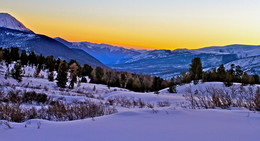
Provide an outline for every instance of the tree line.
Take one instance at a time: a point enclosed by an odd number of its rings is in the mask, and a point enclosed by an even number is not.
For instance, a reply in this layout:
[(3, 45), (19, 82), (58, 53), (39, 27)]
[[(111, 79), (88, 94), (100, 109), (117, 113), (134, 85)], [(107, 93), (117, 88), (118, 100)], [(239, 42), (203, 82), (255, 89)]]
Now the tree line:
[(215, 68), (209, 71), (203, 71), (202, 66), (201, 59), (199, 58), (193, 58), (191, 65), (190, 63), (190, 68), (188, 73), (183, 73), (179, 76), (172, 79), (172, 83), (177, 84), (189, 83), (193, 81), (194, 84), (198, 84), (199, 80), (202, 80), (202, 82), (211, 82), (215, 81), (222, 82), (227, 86), (232, 86), (234, 82), (238, 83), (242, 83), (242, 85), (246, 85), (250, 84), (251, 85), (256, 84), (260, 84), (259, 80), (259, 76), (255, 74), (256, 75), (250, 75), (242, 70), (242, 69), (239, 65), (235, 66), (233, 63), (228, 70), (222, 63), (218, 68)]
[[(103, 84), (107, 85), (109, 87), (120, 87), (139, 92), (145, 92), (158, 91), (169, 86), (169, 82), (159, 77), (155, 77), (147, 75), (144, 75), (120, 71), (99, 67), (93, 67), (87, 64), (81, 65), (75, 60), (71, 60), (68, 62), (59, 58), (54, 58), (54, 56), (44, 56), (41, 54), (37, 54), (33, 51), (19, 50), (19, 48), (12, 47), (10, 48), (0, 48), (0, 61), (4, 60), (7, 67), (8, 68), (6, 76), (7, 77), (10, 75), (15, 79), (20, 82), (22, 81), (22, 76), (23, 72), (22, 68), (26, 66), (35, 66), (36, 68), (34, 75), (35, 77), (39, 77), (39, 75), (42, 70), (46, 70), (48, 73), (48, 81), (56, 81), (58, 87), (65, 88), (67, 87), (73, 89), (76, 82), (77, 83), (86, 83), (88, 78), (90, 78), (90, 83)], [(13, 63), (15, 62), (14, 68), (9, 72), (9, 65)]]
[[(19, 48), (12, 47), (10, 48), (0, 48), (0, 61), (4, 60), (8, 70), (7, 71), (6, 78), (10, 75), (15, 79), (20, 82), (22, 81), (22, 74), (23, 72), (22, 67), (27, 66), (35, 66), (36, 68), (34, 75), (35, 77), (39, 77), (40, 71), (47, 70), (48, 74), (48, 81), (56, 81), (58, 87), (65, 88), (67, 87), (73, 89), (76, 82), (77, 83), (86, 83), (88, 78), (90, 78), (90, 83), (103, 84), (107, 85), (109, 87), (117, 87), (124, 88), (138, 92), (157, 92), (164, 88), (169, 87), (169, 92), (176, 92), (176, 85), (180, 85), (193, 82), (194, 84), (198, 84), (199, 80), (203, 82), (210, 82), (214, 81), (223, 82), (227, 86), (232, 86), (234, 82), (241, 83), (244, 85), (253, 84), (259, 84), (259, 75), (250, 75), (242, 70), (241, 66), (235, 66), (233, 63), (228, 70), (223, 64), (218, 67), (213, 69), (210, 71), (203, 71), (202, 63), (200, 58), (194, 58), (191, 63), (188, 72), (184, 72), (180, 75), (176, 77), (173, 77), (170, 81), (157, 77), (132, 73), (99, 67), (93, 67), (87, 64), (81, 65), (75, 60), (71, 60), (68, 62), (59, 58), (54, 58), (54, 56), (46, 56), (46, 57), (41, 54), (37, 54), (33, 51), (19, 50)], [(10, 71), (8, 66), (13, 62), (16, 62), (12, 70)]]

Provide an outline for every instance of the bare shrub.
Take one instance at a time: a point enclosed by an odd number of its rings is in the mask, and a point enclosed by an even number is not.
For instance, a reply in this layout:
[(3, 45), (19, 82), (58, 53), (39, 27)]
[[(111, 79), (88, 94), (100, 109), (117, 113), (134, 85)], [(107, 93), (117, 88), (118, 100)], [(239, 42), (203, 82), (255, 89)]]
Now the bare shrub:
[(160, 107), (169, 107), (171, 105), (169, 101), (167, 100), (163, 101), (156, 102), (158, 103), (156, 104)]
[(114, 98), (111, 98), (107, 99), (106, 103), (108, 103), (109, 105), (113, 105), (129, 108), (136, 108), (134, 107), (145, 108), (147, 104), (148, 103), (146, 103), (141, 99), (129, 98), (122, 96), (118, 96)]
[(147, 107), (153, 109), (154, 107), (154, 105), (152, 104), (147, 104)]
[(255, 110), (260, 111), (260, 89), (258, 86), (256, 93), (255, 99), (254, 100), (255, 106)]
[(225, 109), (226, 109), (232, 106), (235, 107), (242, 107), (246, 108), (250, 110), (254, 110), (257, 109), (256, 98), (257, 100), (257, 91), (259, 91), (260, 90), (255, 90), (254, 87), (246, 87), (242, 86), (238, 87), (232, 86), (232, 87), (225, 88), (227, 87), (221, 88), (209, 87), (205, 88), (205, 90), (201, 89), (193, 91), (189, 87), (187, 90), (188, 94), (184, 96), (186, 97), (186, 99), (190, 102), (192, 109), (199, 108), (204, 108), (206, 109), (218, 107)]
[(4, 120), (16, 122), (21, 122), (25, 120), (25, 115), (23, 111), (22, 110), (21, 106), (18, 104), (8, 104), (10, 103), (5, 104), (1, 103), (0, 106), (0, 120)]
[(104, 115), (112, 114), (117, 112), (117, 110), (113, 107), (107, 106), (102, 103), (95, 103), (90, 101), (87, 101), (83, 102), (76, 102), (72, 103), (58, 102), (52, 104), (54, 105), (50, 105), (47, 107), (43, 107), (39, 109), (33, 108), (23, 108), (19, 105), (17, 104), (1, 103), (0, 106), (0, 120), (5, 120), (13, 122), (23, 122), (30, 119), (36, 119), (34, 118), (43, 119), (57, 121), (64, 121), (82, 119), (87, 118), (91, 118)]

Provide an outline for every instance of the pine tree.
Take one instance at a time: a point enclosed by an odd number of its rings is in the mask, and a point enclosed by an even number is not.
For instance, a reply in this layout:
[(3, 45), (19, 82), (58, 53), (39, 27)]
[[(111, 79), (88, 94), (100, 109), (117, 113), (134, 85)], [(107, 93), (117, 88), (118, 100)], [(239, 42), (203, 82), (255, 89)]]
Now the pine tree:
[(11, 47), (10, 56), (11, 54), (11, 59), (12, 61), (16, 61), (20, 59), (19, 50), (18, 48)]
[(28, 58), (27, 54), (25, 50), (22, 50), (21, 57), (20, 56), (21, 63), (23, 66), (27, 65), (28, 62)]
[(23, 81), (22, 80), (22, 66), (19, 60), (14, 66), (14, 67), (11, 71), (12, 77), (18, 81), (19, 82)]
[(69, 87), (71, 89), (75, 88), (74, 87), (74, 83), (78, 82), (77, 81), (78, 71), (78, 67), (77, 62), (76, 64), (75, 62), (71, 64), (70, 67), (70, 79), (71, 79)]
[(225, 76), (227, 77), (224, 78), (224, 82), (223, 82), (225, 86), (229, 87), (233, 85), (233, 75), (229, 72), (227, 72)]
[(89, 76), (90, 78), (91, 74), (92, 70), (93, 72), (93, 68), (87, 64), (84, 64), (83, 68), (82, 69), (81, 75), (84, 76)]
[(157, 91), (161, 89), (162, 88), (161, 85), (163, 81), (164, 80), (159, 77), (154, 77), (153, 82), (153, 86), (152, 84), (153, 91)]
[(54, 81), (54, 72), (52, 71), (48, 73), (48, 80), (52, 82)]
[(2, 48), (1, 47), (0, 54), (0, 62), (4, 59), (3, 54)]
[(237, 82), (241, 82), (241, 79), (244, 72), (243, 71), (239, 65), (237, 67), (236, 65), (235, 74), (235, 81)]
[(67, 74), (68, 70), (68, 66), (66, 62), (67, 61), (62, 61), (59, 65), (58, 72), (56, 80), (57, 80), (57, 86), (63, 88), (67, 87), (66, 86), (67, 80), (68, 82)]
[(55, 65), (55, 60), (53, 56), (47, 56), (46, 59), (46, 64), (45, 62), (46, 69), (49, 69), (49, 73), (50, 72), (54, 71)]
[(254, 84), (259, 84), (259, 77), (260, 76), (256, 75), (251, 76), (254, 78)]
[(241, 80), (242, 84), (242, 85), (246, 85), (250, 83), (250, 76), (245, 72), (243, 75)]
[(103, 80), (102, 79), (104, 75), (104, 71), (103, 68), (99, 67), (96, 67), (95, 72), (96, 79), (97, 83), (102, 83)]
[(37, 64), (37, 59), (36, 54), (32, 51), (30, 51), (29, 54), (28, 59), (29, 65), (33, 65), (32, 66)]
[(46, 60), (44, 56), (41, 54), (38, 56), (36, 56), (37, 60), (36, 64), (39, 69), (41, 70), (43, 68), (43, 64), (46, 64), (45, 60)]
[(82, 84), (83, 83), (87, 83), (87, 81), (86, 77), (83, 76), (81, 79)]
[(129, 78), (126, 84), (126, 89), (133, 90), (134, 86), (133, 85), (134, 81), (133, 78)]
[(7, 67), (9, 64), (11, 64), (12, 60), (11, 59), (10, 50), (7, 48), (6, 47), (3, 51), (3, 57), (5, 61)]
[(176, 87), (175, 83), (174, 85), (170, 86), (168, 90), (169, 93), (177, 93)]
[(197, 57), (198, 58), (194, 58), (192, 61), (192, 65), (191, 63), (189, 71), (191, 79), (192, 80), (198, 80), (202, 79), (202, 72), (203, 74), (201, 59)]
[[(219, 81), (224, 82), (226, 78), (226, 72), (225, 68), (223, 64), (222, 64), (218, 67), (217, 72), (218, 80), (216, 81)], [(229, 77), (229, 79), (230, 79), (230, 78)]]
[(126, 76), (126, 74), (122, 73), (121, 72), (120, 79), (120, 83), (121, 81), (120, 87), (125, 88), (127, 79)]

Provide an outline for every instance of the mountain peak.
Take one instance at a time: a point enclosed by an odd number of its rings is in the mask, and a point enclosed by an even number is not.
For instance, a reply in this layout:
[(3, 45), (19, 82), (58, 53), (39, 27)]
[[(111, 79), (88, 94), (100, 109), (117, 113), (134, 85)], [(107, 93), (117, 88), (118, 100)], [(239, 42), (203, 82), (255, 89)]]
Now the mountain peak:
[(11, 15), (7, 13), (0, 13), (0, 27), (2, 27), (16, 30), (28, 32), (32, 32), (32, 31), (24, 26), (24, 25)]

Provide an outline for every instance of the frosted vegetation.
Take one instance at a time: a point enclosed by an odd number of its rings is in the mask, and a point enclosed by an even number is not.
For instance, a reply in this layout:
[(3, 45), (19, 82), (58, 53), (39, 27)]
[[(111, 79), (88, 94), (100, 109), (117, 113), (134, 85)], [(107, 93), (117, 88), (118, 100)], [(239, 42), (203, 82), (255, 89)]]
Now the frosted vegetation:
[[(6, 59), (2, 50), (0, 53), (0, 129), (4, 129), (0, 134), (1, 139), (6, 140), (18, 141), (39, 140), (61, 140), (65, 141), (74, 140), (155, 140), (162, 140), (169, 141), (174, 139), (179, 140), (242, 140), (259, 140), (260, 120), (259, 109), (260, 111), (260, 90), (259, 81), (256, 76), (250, 76), (236, 69), (232, 73), (231, 69), (227, 70), (222, 66), (211, 72), (203, 72), (199, 58), (193, 60), (189, 72), (170, 80), (164, 80), (158, 77), (134, 74), (101, 68), (93, 68), (87, 65), (79, 66), (75, 60), (67, 63), (61, 60), (35, 55), (35, 59), (28, 59), (25, 64), (22, 58), (22, 52), (12, 56), (14, 52), (10, 54), (10, 60)], [(29, 58), (33, 56), (31, 51), (27, 57)], [(219, 138), (211, 138), (216, 135)], [(16, 60), (13, 58), (20, 56)], [(217, 80), (211, 80), (212, 77)], [(215, 82), (219, 80), (224, 82)]]

